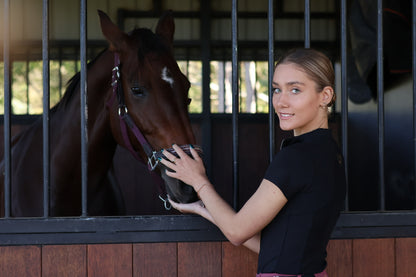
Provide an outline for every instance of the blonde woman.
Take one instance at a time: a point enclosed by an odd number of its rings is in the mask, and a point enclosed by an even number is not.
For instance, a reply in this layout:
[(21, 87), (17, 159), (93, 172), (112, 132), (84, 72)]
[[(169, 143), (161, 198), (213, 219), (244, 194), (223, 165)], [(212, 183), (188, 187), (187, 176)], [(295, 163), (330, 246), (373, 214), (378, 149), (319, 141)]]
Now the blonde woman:
[(172, 202), (172, 206), (182, 212), (199, 214), (219, 227), (228, 240), (235, 245), (244, 245), (259, 255), (257, 276), (287, 276), (322, 277), (326, 276), (326, 246), (344, 204), (346, 189), (343, 159), (338, 147), (328, 127), (328, 108), (334, 104), (335, 97), (334, 86), (334, 72), (331, 61), (322, 53), (312, 49), (296, 49), (291, 51), (278, 62), (275, 68), (273, 79), (273, 106), (279, 118), (279, 122), (281, 130), (293, 130), (293, 137), (284, 141), (280, 150), (274, 158), (257, 190), (238, 212), (234, 211), (219, 195), (207, 177), (203, 162), (194, 149), (190, 149), (193, 157), (188, 156), (178, 147), (174, 145), (178, 158), (164, 150), (167, 159), (162, 159), (162, 163), (173, 171), (166, 171), (169, 176), (179, 179), (193, 187), (198, 194), (201, 201), (189, 204), (181, 204)]

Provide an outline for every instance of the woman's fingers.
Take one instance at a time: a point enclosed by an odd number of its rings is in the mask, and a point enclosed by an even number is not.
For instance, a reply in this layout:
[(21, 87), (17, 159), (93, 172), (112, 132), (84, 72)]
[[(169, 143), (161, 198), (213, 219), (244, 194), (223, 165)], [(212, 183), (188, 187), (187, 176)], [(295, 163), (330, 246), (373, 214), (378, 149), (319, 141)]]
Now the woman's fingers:
[(173, 144), (172, 147), (176, 152), (178, 154), (179, 158), (184, 158), (188, 156), (183, 150), (183, 149), (176, 144)]
[(174, 202), (168, 195), (168, 199), (172, 206), (174, 208), (179, 211), (183, 213), (198, 213), (199, 210), (205, 208), (205, 207), (202, 201), (200, 200), (192, 203), (188, 203), (186, 204)]
[(163, 150), (162, 154), (169, 160), (173, 162), (174, 162), (175, 159), (177, 159), (177, 157), (169, 152), (170, 151), (164, 150)]
[(200, 157), (197, 151), (192, 147), (190, 147), (190, 151), (194, 160), (199, 161), (200, 159)]

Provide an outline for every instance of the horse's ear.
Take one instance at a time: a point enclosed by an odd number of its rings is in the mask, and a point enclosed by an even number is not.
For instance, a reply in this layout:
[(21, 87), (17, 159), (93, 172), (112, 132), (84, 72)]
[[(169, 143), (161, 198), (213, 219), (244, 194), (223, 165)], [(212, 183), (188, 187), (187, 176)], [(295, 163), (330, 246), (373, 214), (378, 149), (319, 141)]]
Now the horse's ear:
[(98, 10), (98, 12), (100, 19), (100, 23), (102, 32), (106, 39), (109, 43), (109, 49), (112, 51), (120, 51), (122, 47), (122, 43), (124, 43), (126, 39), (127, 35), (116, 26), (111, 20), (107, 14), (100, 10)]
[(170, 9), (160, 18), (156, 28), (156, 34), (158, 34), (165, 42), (172, 50), (173, 48), (173, 41), (175, 29), (175, 26), (173, 17), (173, 13)]

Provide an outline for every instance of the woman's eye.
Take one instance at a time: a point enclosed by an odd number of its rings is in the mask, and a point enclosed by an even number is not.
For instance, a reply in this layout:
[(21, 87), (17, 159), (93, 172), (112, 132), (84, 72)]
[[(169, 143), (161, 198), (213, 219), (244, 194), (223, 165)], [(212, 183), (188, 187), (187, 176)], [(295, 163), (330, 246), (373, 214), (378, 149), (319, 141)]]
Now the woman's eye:
[(278, 88), (274, 88), (273, 91), (274, 94), (280, 93), (282, 91)]
[(146, 92), (145, 88), (141, 87), (137, 86), (139, 87), (132, 87), (131, 90), (133, 95), (139, 97), (144, 96)]
[(300, 90), (296, 88), (292, 88), (291, 92), (295, 94), (299, 93), (300, 91)]

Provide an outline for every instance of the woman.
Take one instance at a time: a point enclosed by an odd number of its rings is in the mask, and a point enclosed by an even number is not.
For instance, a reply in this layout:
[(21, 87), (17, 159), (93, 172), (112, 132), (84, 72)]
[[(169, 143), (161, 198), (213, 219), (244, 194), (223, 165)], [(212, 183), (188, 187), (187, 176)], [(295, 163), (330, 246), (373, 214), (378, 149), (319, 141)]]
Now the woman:
[(276, 65), (273, 80), (273, 106), (279, 118), (280, 128), (284, 130), (293, 130), (294, 137), (285, 140), (266, 172), (265, 176), (257, 190), (239, 211), (235, 212), (217, 193), (206, 175), (203, 162), (194, 149), (190, 149), (194, 158), (188, 157), (177, 145), (173, 146), (179, 155), (179, 159), (164, 150), (167, 159), (162, 159), (162, 163), (173, 171), (166, 171), (169, 176), (179, 179), (193, 187), (202, 201), (190, 204), (171, 203), (173, 207), (183, 212), (199, 214), (217, 225), (231, 243), (238, 245), (242, 244), (259, 254), (258, 267), (258, 276), (326, 276), (326, 247), (343, 205), (346, 191), (343, 157), (328, 128), (328, 109), (335, 102), (334, 83), (334, 72), (331, 62), (324, 54), (312, 49), (297, 49), (291, 51)]

